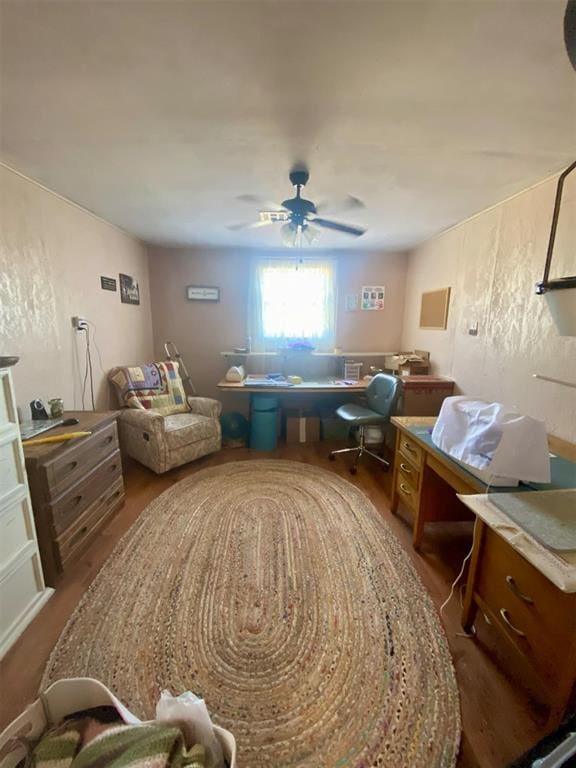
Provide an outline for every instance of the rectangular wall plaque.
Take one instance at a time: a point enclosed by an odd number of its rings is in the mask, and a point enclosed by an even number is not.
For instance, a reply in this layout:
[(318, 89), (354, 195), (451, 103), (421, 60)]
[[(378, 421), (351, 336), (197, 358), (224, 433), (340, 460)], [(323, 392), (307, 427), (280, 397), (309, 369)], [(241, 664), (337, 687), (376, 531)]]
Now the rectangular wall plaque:
[(114, 291), (114, 293), (117, 289), (117, 283), (116, 279), (104, 276), (100, 276), (101, 287), (103, 290)]
[(220, 290), (218, 287), (210, 286), (191, 286), (186, 287), (186, 295), (188, 300), (195, 301), (205, 301), (218, 302), (220, 299)]

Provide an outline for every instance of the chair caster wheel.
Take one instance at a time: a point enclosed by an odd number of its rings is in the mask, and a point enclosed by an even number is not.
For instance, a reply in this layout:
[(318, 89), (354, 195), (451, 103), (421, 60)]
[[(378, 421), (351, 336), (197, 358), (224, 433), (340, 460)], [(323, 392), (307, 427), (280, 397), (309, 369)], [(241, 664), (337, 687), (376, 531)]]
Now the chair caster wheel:
[(330, 461), (335, 461), (335, 455), (331, 454), (329, 454), (329, 457), (328, 457)]
[(350, 471), (350, 474), (355, 475), (357, 474), (357, 468), (355, 467), (351, 467), (349, 471)]

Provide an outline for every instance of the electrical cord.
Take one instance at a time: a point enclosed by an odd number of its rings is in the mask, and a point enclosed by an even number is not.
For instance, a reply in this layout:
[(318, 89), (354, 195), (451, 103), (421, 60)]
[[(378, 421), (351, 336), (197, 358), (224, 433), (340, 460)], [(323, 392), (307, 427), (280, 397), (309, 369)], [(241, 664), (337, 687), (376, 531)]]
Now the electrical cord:
[(85, 397), (86, 387), (88, 376), (88, 358), (86, 354), (85, 359), (85, 367), (82, 388), (81, 398), (82, 410), (85, 410)]
[(90, 388), (91, 402), (92, 406), (92, 410), (95, 410), (94, 386), (93, 375), (93, 370), (91, 354), (90, 345), (90, 337), (89, 330), (87, 327), (86, 332), (86, 357), (88, 365), (89, 370)]
[[(475, 547), (476, 531), (476, 524), (474, 525), (472, 546), (462, 562), (460, 570), (457, 576), (453, 582), (448, 597), (440, 607), (439, 612), (442, 619), (444, 610), (451, 601), (458, 583), (463, 576), (466, 564), (471, 557)], [(456, 632), (457, 636), (472, 638), (476, 635), (476, 630), (474, 626), (472, 626), (472, 632)], [(491, 484), (493, 480), (493, 476), (490, 476), (485, 493), (488, 494)], [(460, 591), (460, 597), (462, 594), (461, 589)]]
[(96, 350), (98, 358), (99, 365), (102, 372), (106, 377), (107, 373), (103, 366), (102, 359), (102, 355), (96, 340), (96, 332), (97, 328), (95, 324), (91, 321), (86, 321), (92, 328), (92, 342)]
[(90, 398), (93, 411), (95, 408), (94, 386), (93, 373), (93, 368), (90, 344), (89, 329), (86, 328), (82, 331), (86, 334), (85, 338), (86, 342), (85, 360), (85, 364), (81, 396), (82, 410), (85, 410), (86, 391), (86, 387), (89, 379), (90, 391)]

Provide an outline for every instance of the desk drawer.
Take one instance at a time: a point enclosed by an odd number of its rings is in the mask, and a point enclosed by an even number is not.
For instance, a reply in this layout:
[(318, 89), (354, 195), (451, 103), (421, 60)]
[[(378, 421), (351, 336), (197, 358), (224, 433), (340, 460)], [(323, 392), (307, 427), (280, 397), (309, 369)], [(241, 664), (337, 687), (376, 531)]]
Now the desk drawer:
[(92, 470), (89, 475), (75, 485), (68, 491), (56, 500), (50, 507), (52, 514), (54, 527), (56, 534), (61, 534), (88, 508), (93, 501), (121, 475), (122, 471), (120, 453), (118, 450)]
[(404, 502), (415, 512), (417, 512), (419, 507), (419, 495), (418, 491), (408, 484), (400, 472), (398, 472), (396, 478), (396, 491), (400, 499)]
[(118, 449), (118, 441), (116, 420), (87, 438), (83, 439), (75, 445), (71, 445), (69, 449), (52, 461), (45, 465), (47, 486), (50, 499), (55, 499), (65, 492), (85, 476), (109, 455)]
[(124, 495), (123, 477), (118, 477), (83, 513), (56, 542), (62, 566), (66, 567), (71, 560), (93, 539), (95, 534), (111, 513), (123, 503)]
[(420, 472), (404, 455), (398, 454), (396, 458), (398, 462), (398, 476), (402, 478), (402, 482), (410, 486), (414, 491), (418, 491), (419, 485)]
[(413, 466), (415, 468), (420, 470), (422, 468), (424, 460), (424, 451), (418, 444), (403, 432), (401, 432), (399, 438), (398, 449), (402, 454)]
[(557, 588), (503, 539), (490, 529), (486, 528), (476, 585), (476, 593), (495, 618), (498, 626), (520, 653), (527, 657), (541, 673), (555, 677), (559, 671), (559, 654), (569, 654), (576, 641), (576, 594), (567, 594)]

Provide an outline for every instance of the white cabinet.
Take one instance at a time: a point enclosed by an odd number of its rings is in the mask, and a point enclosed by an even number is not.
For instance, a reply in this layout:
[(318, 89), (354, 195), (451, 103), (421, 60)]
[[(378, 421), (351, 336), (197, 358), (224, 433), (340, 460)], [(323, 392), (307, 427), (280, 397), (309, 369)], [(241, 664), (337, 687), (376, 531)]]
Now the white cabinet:
[(28, 488), (10, 369), (0, 367), (0, 657), (5, 653), (52, 594), (53, 590), (45, 587)]

